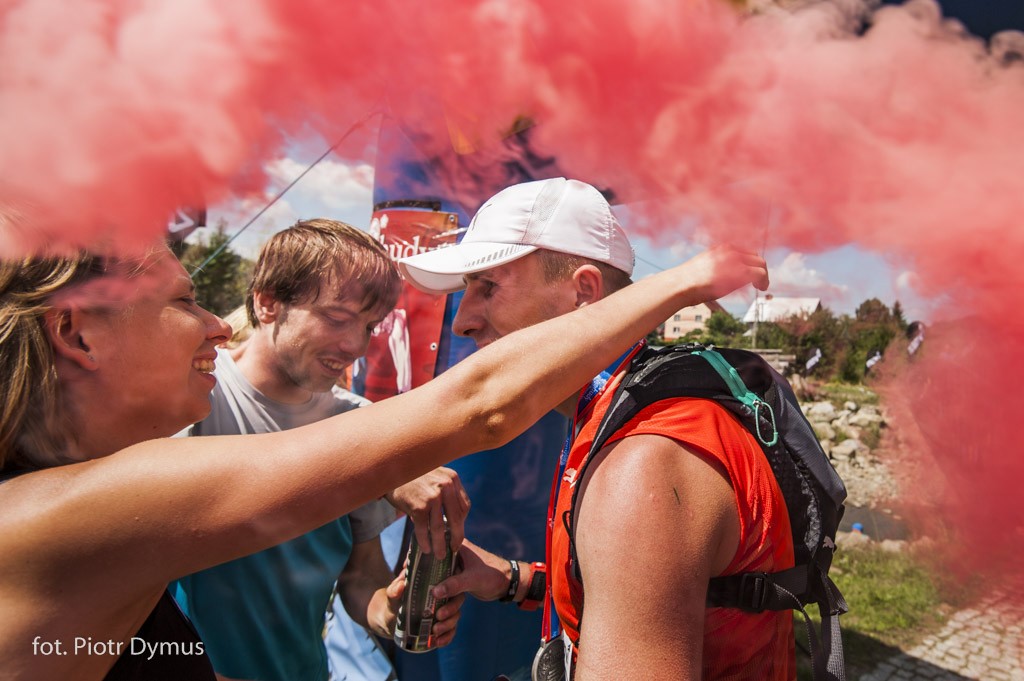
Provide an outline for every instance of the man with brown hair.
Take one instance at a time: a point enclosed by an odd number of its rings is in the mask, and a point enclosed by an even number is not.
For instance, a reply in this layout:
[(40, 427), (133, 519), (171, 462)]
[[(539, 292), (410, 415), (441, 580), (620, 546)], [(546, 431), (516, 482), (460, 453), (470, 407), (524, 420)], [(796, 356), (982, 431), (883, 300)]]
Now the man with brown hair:
[[(384, 498), (289, 542), (181, 579), (171, 591), (197, 627), (218, 673), (228, 678), (292, 681), (323, 681), (329, 677), (323, 637), (324, 616), (334, 585), (351, 618), (380, 636), (391, 637), (404, 579), (395, 579), (382, 553), (379, 533), (396, 518), (395, 508), (411, 515), (420, 543), (439, 555), (445, 551), (442, 512), (448, 519), (454, 549), (461, 543), (468, 500), (456, 473), (442, 467), (396, 490)], [(372, 332), (394, 306), (400, 291), (400, 277), (383, 247), (365, 232), (340, 222), (320, 219), (303, 221), (273, 236), (261, 251), (245, 301), (252, 334), (233, 349), (219, 349), (210, 416), (193, 426), (192, 436), (271, 432), (298, 427), (368, 404), (365, 400), (336, 386), (348, 367), (365, 352)], [(460, 600), (441, 610), (435, 631), (443, 645), (454, 636)]]

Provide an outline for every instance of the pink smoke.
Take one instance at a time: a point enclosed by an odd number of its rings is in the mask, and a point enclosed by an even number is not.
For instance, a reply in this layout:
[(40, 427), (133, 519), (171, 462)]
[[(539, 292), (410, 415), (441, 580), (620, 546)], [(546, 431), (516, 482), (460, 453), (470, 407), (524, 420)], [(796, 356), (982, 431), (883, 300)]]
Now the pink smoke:
[(455, 134), (482, 152), (493, 151), (517, 115), (536, 119), (533, 141), (569, 174), (615, 189), (623, 200), (651, 199), (647, 236), (666, 236), (681, 211), (697, 212), (714, 238), (761, 245), (765, 238), (765, 206), (780, 210), (767, 245), (809, 252), (855, 243), (916, 272), (919, 295), (947, 300), (940, 314), (971, 330), (945, 345), (931, 335), (921, 359), (897, 378), (941, 465), (951, 471), (961, 502), (949, 519), (973, 547), (990, 545), (1024, 521), (1009, 492), (1024, 473), (1010, 424), (1023, 407), (1024, 364), (1016, 351), (1024, 337), (1024, 318), (1015, 313), (1024, 281), (1024, 230), (1017, 228), (1024, 195), (1015, 185), (1024, 174), (1024, 68), (1003, 56), (1021, 48), (1017, 39), (1004, 35), (990, 48), (943, 20), (935, 2), (919, 0), (871, 13), (868, 1), (842, 0), (793, 13), (774, 11), (746, 19), (719, 0), (564, 0), (559, 3), (445, 0), (430, 3), (255, 0), (181, 0), (170, 4), (126, 0), (0, 0), (0, 139), (5, 171), (0, 183), (1, 254), (74, 246), (129, 248), (160, 234), (175, 207), (217, 202), (230, 192), (262, 188), (261, 162), (280, 150), (283, 137), (312, 129), (332, 140), (376, 110), (398, 116), (425, 149), (448, 152)]

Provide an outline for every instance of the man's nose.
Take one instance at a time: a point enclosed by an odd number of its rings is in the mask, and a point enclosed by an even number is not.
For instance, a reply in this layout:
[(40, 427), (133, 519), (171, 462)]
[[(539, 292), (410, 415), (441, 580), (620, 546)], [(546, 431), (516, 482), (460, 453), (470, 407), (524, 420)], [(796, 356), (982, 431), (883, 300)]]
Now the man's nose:
[(479, 329), (478, 315), (473, 312), (474, 304), (472, 299), (467, 296), (463, 296), (452, 324), (452, 329), (458, 336), (471, 337)]
[(354, 343), (344, 342), (340, 344), (342, 349), (351, 352), (352, 356), (357, 358), (366, 355), (372, 336), (372, 329), (367, 329), (367, 331), (360, 337), (358, 341)]

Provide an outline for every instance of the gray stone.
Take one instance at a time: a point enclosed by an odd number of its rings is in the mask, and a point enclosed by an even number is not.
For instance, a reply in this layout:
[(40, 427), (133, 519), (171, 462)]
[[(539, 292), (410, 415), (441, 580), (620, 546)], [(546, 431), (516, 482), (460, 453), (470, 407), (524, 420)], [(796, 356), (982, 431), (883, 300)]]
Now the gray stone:
[(850, 425), (864, 428), (869, 427), (875, 424), (881, 424), (883, 421), (882, 417), (876, 413), (870, 413), (865, 411), (861, 411), (849, 417), (848, 421)]
[(820, 442), (821, 441), (830, 441), (835, 439), (836, 435), (835, 431), (827, 422), (815, 422), (811, 424), (813, 429)]
[(835, 409), (830, 402), (815, 402), (808, 406), (806, 414), (810, 422), (828, 422), (834, 419), (836, 414)]
[(870, 451), (868, 447), (858, 440), (849, 438), (833, 446), (832, 451), (832, 457), (839, 460), (848, 461), (857, 457), (861, 454), (866, 454)]

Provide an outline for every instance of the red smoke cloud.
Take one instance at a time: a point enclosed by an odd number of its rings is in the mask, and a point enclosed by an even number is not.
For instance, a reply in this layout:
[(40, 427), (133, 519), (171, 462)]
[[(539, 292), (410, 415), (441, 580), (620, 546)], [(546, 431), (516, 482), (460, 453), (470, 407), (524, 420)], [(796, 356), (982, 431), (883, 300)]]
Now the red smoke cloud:
[(909, 394), (912, 409), (958, 493), (950, 515), (964, 540), (985, 547), (1018, 530), (1024, 518), (1012, 500), (1012, 487), (1024, 474), (1011, 424), (1022, 408), (1024, 318), (1015, 312), (1024, 282), (1024, 231), (1017, 226), (1024, 199), (1017, 184), (1024, 175), (1024, 68), (1011, 57), (1020, 41), (1001, 35), (992, 49), (943, 20), (935, 2), (919, 0), (871, 13), (867, 1), (839, 0), (795, 13), (773, 12), (745, 18), (718, 0), (564, 0), (559, 3), (439, 0), (433, 3), (242, 0), (181, 0), (177, 2), (0, 0), (0, 114), (2, 253), (82, 244), (131, 247), (160, 232), (174, 207), (221, 200), (228, 192), (262, 187), (260, 163), (280, 148), (282, 134), (296, 135), (311, 127), (331, 140), (373, 111), (387, 109), (403, 120), (425, 149), (450, 149), (453, 128), (483, 151), (494, 148), (517, 115), (536, 119), (533, 142), (569, 174), (615, 189), (624, 201), (654, 197), (648, 237), (665, 233), (681, 210), (698, 213), (713, 237), (762, 246), (767, 205), (778, 211), (767, 245), (809, 252), (853, 243), (915, 271), (919, 295), (946, 300), (941, 315), (971, 320), (944, 328), (971, 329), (947, 341), (931, 332), (921, 358), (894, 380)]

